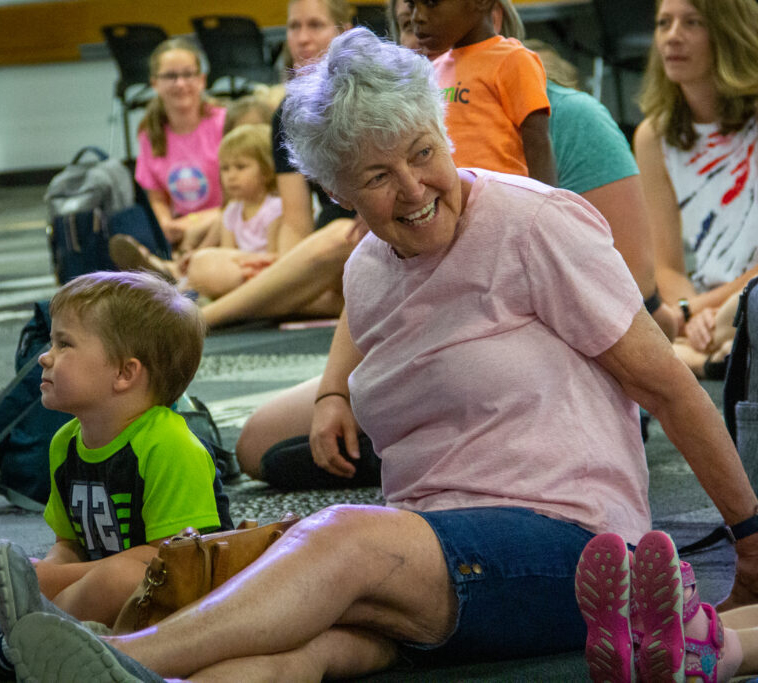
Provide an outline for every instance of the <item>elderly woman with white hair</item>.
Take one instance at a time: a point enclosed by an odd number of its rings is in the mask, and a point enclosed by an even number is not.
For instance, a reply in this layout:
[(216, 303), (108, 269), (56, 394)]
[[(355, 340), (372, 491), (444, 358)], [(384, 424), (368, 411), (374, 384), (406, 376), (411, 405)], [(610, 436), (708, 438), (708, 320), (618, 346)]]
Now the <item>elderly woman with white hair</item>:
[[(315, 458), (334, 472), (345, 466), (335, 440), (362, 425), (382, 459), (382, 480), (387, 506), (334, 506), (297, 523), (253, 564), (204, 599), (147, 630), (128, 636), (101, 639), (53, 614), (17, 612), (9, 636), (11, 658), (26, 671), (54, 671), (79, 664), (153, 681), (142, 665), (165, 676), (210, 680), (309, 680), (354, 676), (391, 665), (400, 654), (432, 655), (435, 662), (514, 658), (581, 648), (587, 632), (574, 597), (574, 571), (583, 548), (594, 535), (612, 530), (634, 545), (650, 528), (647, 472), (636, 401), (656, 415), (730, 525), (753, 528), (758, 503), (719, 414), (645, 310), (638, 288), (613, 244), (607, 223), (577, 195), (524, 178), (453, 166), (443, 122), (443, 108), (429, 61), (357, 28), (335, 39), (324, 58), (289, 83), (285, 119), (290, 154), (301, 171), (322, 184), (343, 206), (356, 209), (370, 230), (351, 256), (344, 277), (346, 308), (337, 329), (315, 408)], [(758, 534), (737, 541), (739, 575), (753, 584), (758, 577)], [(9, 573), (13, 585), (21, 585), (24, 563), (16, 557)]]

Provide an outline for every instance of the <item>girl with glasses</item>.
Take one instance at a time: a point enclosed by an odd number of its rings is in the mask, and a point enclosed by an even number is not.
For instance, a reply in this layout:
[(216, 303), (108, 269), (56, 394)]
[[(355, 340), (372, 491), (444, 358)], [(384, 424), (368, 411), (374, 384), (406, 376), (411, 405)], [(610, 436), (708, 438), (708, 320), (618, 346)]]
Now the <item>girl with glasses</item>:
[(135, 176), (137, 181), (147, 192), (151, 206), (169, 242), (183, 250), (194, 245), (218, 216), (222, 198), (218, 160), (218, 147), (222, 137), (225, 109), (214, 105), (205, 94), (206, 78), (202, 68), (202, 54), (190, 41), (173, 37), (157, 47), (150, 58), (151, 84), (156, 93), (139, 127), (139, 148)]

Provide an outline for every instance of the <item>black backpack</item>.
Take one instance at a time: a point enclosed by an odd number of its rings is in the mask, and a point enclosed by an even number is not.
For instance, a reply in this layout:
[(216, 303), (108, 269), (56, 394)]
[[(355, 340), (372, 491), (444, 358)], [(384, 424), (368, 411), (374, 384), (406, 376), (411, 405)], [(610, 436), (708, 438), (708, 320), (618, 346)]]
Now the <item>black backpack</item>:
[(49, 446), (51, 438), (60, 427), (73, 417), (68, 414), (47, 409), (42, 405), (40, 388), (42, 369), (38, 362), (39, 356), (49, 348), (50, 328), (50, 316), (47, 302), (39, 302), (34, 305), (33, 318), (26, 324), (21, 333), (15, 357), (16, 376), (0, 395), (0, 491), (9, 501), (22, 508), (39, 511), (47, 501), (50, 489), (49, 458)]
[[(118, 270), (108, 254), (108, 241), (113, 234), (122, 233), (132, 236), (161, 258), (170, 259), (170, 248), (161, 229), (150, 208), (144, 191), (134, 182), (130, 170), (118, 160), (108, 158), (107, 154), (97, 147), (85, 147), (76, 154), (71, 163), (53, 178), (48, 186), (45, 196), (48, 211), (49, 231), (49, 242), (56, 279), (62, 284), (81, 274), (101, 270)], [(85, 160), (86, 154), (94, 158)]]
[(745, 287), (740, 297), (734, 324), (736, 328), (734, 341), (728, 360), (724, 388), (723, 408), (726, 425), (734, 441), (743, 464), (754, 490), (758, 490), (758, 286), (758, 278), (753, 278)]

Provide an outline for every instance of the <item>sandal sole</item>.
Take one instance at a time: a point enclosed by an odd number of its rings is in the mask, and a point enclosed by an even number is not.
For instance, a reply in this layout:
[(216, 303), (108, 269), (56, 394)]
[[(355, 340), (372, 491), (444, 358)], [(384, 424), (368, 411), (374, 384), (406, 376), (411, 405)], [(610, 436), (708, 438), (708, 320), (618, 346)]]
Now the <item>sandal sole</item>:
[(639, 675), (642, 680), (647, 681), (684, 683), (685, 645), (682, 614), (683, 608), (683, 590), (679, 560), (675, 545), (668, 535), (659, 531), (652, 531), (644, 536), (635, 550), (633, 572), (633, 591), (638, 608), (643, 631), (639, 652)]
[(578, 564), (575, 577), (575, 592), (578, 605), (588, 629), (585, 654), (591, 680), (595, 683), (629, 683), (635, 680), (632, 640), (629, 618), (630, 602), (630, 571), (628, 550), (622, 538), (614, 534), (602, 534), (591, 539), (583, 551)]

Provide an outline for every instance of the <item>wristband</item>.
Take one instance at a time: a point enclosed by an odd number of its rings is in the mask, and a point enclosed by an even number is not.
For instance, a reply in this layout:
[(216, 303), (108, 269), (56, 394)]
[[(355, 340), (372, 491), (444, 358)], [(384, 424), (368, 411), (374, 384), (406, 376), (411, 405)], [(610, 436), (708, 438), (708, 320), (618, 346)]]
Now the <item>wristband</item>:
[(688, 298), (680, 298), (678, 301), (678, 305), (683, 315), (685, 323), (689, 321), (691, 317), (691, 313)]
[(644, 305), (647, 311), (650, 315), (654, 314), (660, 307), (662, 305), (662, 301), (659, 294), (658, 288), (656, 287), (652, 295), (644, 300)]
[(733, 543), (758, 532), (758, 514), (757, 514), (745, 520), (736, 524), (726, 526), (727, 535)]
[(348, 396), (340, 392), (327, 392), (317, 397), (314, 402), (314, 405), (323, 399), (330, 396), (338, 396), (343, 398), (349, 403), (350, 401)]

